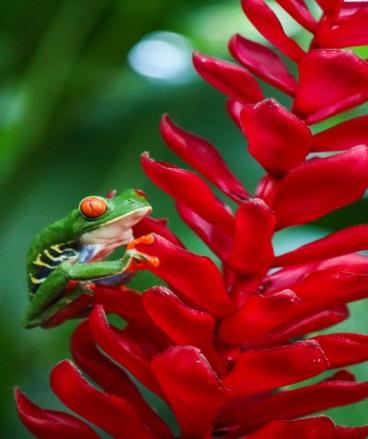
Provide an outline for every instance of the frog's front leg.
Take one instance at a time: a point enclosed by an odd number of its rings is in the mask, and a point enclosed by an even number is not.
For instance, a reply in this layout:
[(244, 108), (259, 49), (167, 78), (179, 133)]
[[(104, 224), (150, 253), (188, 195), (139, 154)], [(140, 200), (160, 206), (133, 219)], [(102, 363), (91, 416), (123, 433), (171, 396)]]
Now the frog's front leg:
[(60, 264), (47, 278), (39, 288), (30, 302), (23, 319), (23, 325), (27, 328), (31, 328), (40, 325), (48, 320), (60, 310), (74, 301), (82, 294), (86, 292), (81, 286), (77, 286), (66, 296), (60, 297), (69, 281), (86, 281), (110, 277), (124, 272), (129, 270), (132, 261), (136, 255), (127, 252), (121, 260), (71, 264), (67, 262)]

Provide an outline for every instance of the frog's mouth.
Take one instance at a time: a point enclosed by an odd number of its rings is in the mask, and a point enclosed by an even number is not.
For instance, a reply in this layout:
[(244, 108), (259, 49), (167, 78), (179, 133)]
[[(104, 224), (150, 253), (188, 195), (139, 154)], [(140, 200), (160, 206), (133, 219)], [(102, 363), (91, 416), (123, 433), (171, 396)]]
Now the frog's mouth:
[(98, 228), (81, 236), (81, 242), (85, 245), (91, 245), (101, 247), (106, 251), (110, 252), (115, 248), (122, 245), (126, 245), (134, 239), (132, 228), (137, 223), (146, 216), (152, 212), (152, 207), (148, 206), (133, 211), (105, 223)]

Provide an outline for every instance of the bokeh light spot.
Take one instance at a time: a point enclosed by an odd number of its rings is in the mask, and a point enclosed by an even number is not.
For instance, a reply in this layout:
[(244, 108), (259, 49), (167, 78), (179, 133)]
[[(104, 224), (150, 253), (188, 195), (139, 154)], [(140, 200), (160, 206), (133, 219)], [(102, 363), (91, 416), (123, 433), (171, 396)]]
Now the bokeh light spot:
[(148, 34), (135, 45), (133, 46), (128, 55), (128, 59), (131, 66), (135, 71), (144, 76), (158, 80), (169, 82), (178, 83), (186, 82), (192, 78), (191, 57), (192, 47), (190, 41), (186, 38), (177, 33), (160, 31)]

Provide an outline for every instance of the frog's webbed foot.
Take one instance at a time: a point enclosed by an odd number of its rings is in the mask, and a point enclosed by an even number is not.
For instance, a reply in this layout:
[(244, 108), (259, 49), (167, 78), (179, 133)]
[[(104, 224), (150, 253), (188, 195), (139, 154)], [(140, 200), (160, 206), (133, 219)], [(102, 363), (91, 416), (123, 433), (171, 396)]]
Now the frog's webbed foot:
[(40, 326), (44, 328), (54, 327), (69, 319), (81, 317), (86, 314), (86, 310), (90, 308), (93, 303), (93, 291), (90, 287), (90, 285), (86, 286), (78, 284), (70, 289), (66, 289), (62, 296), (53, 303), (49, 305), (41, 312), (32, 316), (30, 313), (26, 313), (23, 322), (24, 327), (28, 329)]
[(144, 269), (148, 267), (158, 267), (159, 263), (159, 259), (157, 257), (146, 254), (137, 250), (136, 247), (139, 244), (144, 244), (149, 245), (154, 243), (154, 238), (153, 234), (147, 234), (135, 239), (128, 244), (126, 252), (124, 257), (128, 258), (129, 262), (129, 266), (128, 271), (135, 271), (139, 269)]

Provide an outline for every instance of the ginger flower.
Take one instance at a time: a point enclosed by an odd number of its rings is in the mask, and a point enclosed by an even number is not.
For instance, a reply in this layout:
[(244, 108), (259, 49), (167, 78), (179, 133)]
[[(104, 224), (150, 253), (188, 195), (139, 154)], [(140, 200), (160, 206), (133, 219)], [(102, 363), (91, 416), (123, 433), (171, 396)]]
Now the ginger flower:
[[(90, 425), (94, 425), (114, 438), (165, 439), (179, 437), (185, 439), (234, 438), (260, 439), (275, 438), (364, 438), (368, 436), (368, 427), (338, 427), (329, 417), (314, 414), (335, 407), (350, 404), (368, 398), (368, 382), (358, 382), (345, 367), (368, 360), (368, 335), (352, 333), (315, 334), (348, 318), (348, 303), (368, 297), (368, 257), (357, 253), (368, 248), (368, 224), (354, 225), (276, 257), (272, 245), (274, 234), (287, 227), (308, 223), (358, 200), (368, 187), (368, 117), (360, 115), (312, 135), (310, 125), (366, 102), (368, 95), (368, 63), (346, 48), (368, 43), (368, 3), (337, 0), (317, 0), (323, 14), (317, 21), (304, 0), (278, 0), (279, 5), (313, 36), (309, 49), (305, 50), (286, 34), (277, 16), (263, 0), (242, 0), (242, 7), (249, 20), (277, 50), (237, 35), (230, 40), (230, 51), (239, 64), (233, 64), (197, 53), (193, 57), (194, 67), (205, 80), (229, 97), (228, 111), (245, 136), (249, 152), (266, 171), (254, 194), (250, 194), (239, 179), (234, 176), (214, 146), (205, 140), (180, 128), (166, 114), (161, 121), (161, 133), (166, 145), (194, 170), (189, 170), (152, 159), (148, 153), (142, 154), (142, 167), (152, 182), (173, 198), (180, 216), (209, 247), (221, 262), (219, 267), (212, 259), (189, 251), (161, 219), (146, 218), (135, 227), (135, 249), (153, 258), (147, 268), (167, 285), (153, 286), (142, 294), (126, 287), (96, 286), (92, 312), (75, 331), (70, 345), (74, 361), (64, 360), (51, 371), (50, 383), (55, 395), (78, 416), (37, 407), (18, 390), (16, 396), (19, 413), (24, 425), (38, 438), (95, 439), (101, 436)], [(132, 377), (171, 406), (180, 429), (179, 436), (175, 435), (142, 396)], [(265, 98), (256, 76), (292, 97), (292, 105), (288, 110), (273, 99)], [(108, 313), (118, 314), (128, 323), (122, 331), (106, 320)], [(87, 305), (83, 301), (62, 312), (58, 324)], [(209, 183), (231, 199), (232, 209), (218, 198)], [(313, 384), (286, 387), (325, 373), (324, 377)], [(290, 73), (289, 64), (295, 64), (298, 74)], [(82, 376), (80, 369), (95, 383), (90, 383)]]

